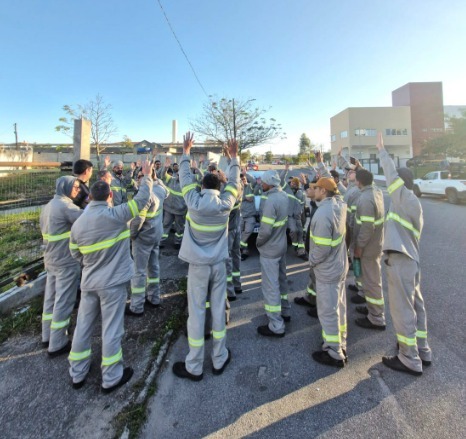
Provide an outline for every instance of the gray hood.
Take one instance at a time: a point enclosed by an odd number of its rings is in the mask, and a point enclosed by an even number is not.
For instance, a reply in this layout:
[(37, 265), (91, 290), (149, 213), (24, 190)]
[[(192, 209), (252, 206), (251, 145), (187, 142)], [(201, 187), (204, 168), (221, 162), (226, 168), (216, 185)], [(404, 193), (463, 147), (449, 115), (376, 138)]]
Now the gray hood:
[(71, 193), (74, 183), (77, 179), (76, 177), (70, 176), (65, 176), (58, 178), (56, 181), (56, 195), (61, 196), (65, 196), (69, 198), (71, 198)]

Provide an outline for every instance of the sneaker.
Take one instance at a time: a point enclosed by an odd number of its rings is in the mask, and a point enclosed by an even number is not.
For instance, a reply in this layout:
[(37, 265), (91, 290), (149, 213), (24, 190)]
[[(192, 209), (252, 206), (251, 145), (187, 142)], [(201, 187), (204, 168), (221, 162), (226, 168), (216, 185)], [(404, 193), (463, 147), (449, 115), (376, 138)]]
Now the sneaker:
[(317, 307), (311, 307), (307, 312), (308, 315), (315, 318), (318, 318)]
[(295, 297), (293, 302), (299, 305), (310, 307), (315, 307), (303, 297)]
[(362, 304), (366, 303), (366, 299), (363, 297), (359, 295), (354, 295), (356, 296), (351, 297), (350, 301), (354, 304)]
[(257, 331), (260, 335), (264, 336), (281, 338), (285, 336), (285, 332), (281, 333), (275, 333), (269, 329), (268, 325), (263, 325), (258, 327), (257, 326)]
[(228, 348), (227, 350), (228, 352), (228, 356), (226, 360), (221, 368), (217, 369), (214, 366), (212, 369), (213, 374), (216, 375), (221, 375), (224, 371), (228, 364), (230, 363), (231, 359), (231, 352)]
[(137, 317), (143, 317), (145, 312), (137, 313), (131, 310), (129, 305), (128, 304), (125, 308), (125, 310), (124, 314), (128, 316)]
[(316, 351), (312, 353), (312, 355), (313, 359), (317, 362), (322, 364), (339, 368), (343, 368), (345, 365), (345, 361), (343, 360), (339, 360), (335, 359), (329, 355), (327, 351)]
[(356, 306), (356, 312), (358, 312), (359, 313), (367, 316), (369, 313), (367, 307), (363, 306)]
[(48, 355), (50, 358), (54, 358), (61, 355), (69, 353), (71, 350), (72, 343), (71, 341), (67, 341), (69, 342), (63, 347), (58, 350), (52, 352), (48, 351)]
[(112, 386), (108, 388), (106, 388), (102, 386), (101, 389), (102, 393), (107, 394), (113, 392), (113, 391), (127, 383), (132, 377), (134, 372), (132, 368), (131, 367), (128, 367), (124, 368), (122, 377), (119, 382)]
[(383, 331), (386, 329), (386, 325), (376, 325), (371, 322), (367, 317), (362, 317), (364, 318), (359, 318), (355, 320), (356, 325), (366, 329), (371, 329)]
[(186, 367), (185, 362), (177, 362), (173, 364), (172, 370), (175, 375), (180, 378), (186, 378), (193, 381), (201, 381), (203, 378), (203, 372), (199, 375), (194, 375), (187, 371)]
[(382, 363), (386, 366), (394, 370), (407, 373), (415, 376), (419, 376), (422, 375), (422, 371), (415, 371), (409, 368), (403, 364), (397, 356), (393, 356), (389, 357), (384, 356), (383, 358), (382, 356)]

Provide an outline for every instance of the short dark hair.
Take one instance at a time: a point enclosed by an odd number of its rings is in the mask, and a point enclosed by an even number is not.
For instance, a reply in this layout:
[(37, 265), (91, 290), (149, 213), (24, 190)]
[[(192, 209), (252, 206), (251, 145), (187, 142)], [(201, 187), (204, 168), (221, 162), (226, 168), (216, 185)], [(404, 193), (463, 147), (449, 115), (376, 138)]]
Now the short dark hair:
[(339, 172), (333, 169), (331, 170), (330, 171), (331, 176), (335, 179), (333, 180), (338, 180), (339, 182), (340, 177)]
[(206, 173), (202, 181), (202, 186), (206, 189), (213, 189), (220, 190), (220, 180), (217, 174), (210, 173)]
[(87, 171), (87, 169), (94, 167), (91, 161), (83, 159), (78, 159), (73, 165), (73, 174), (78, 175), (80, 175)]
[(356, 173), (356, 180), (362, 184), (364, 186), (368, 186), (372, 184), (373, 182), (373, 174), (369, 171), (365, 169), (358, 169)]
[(107, 170), (102, 170), (98, 171), (97, 175), (97, 179), (100, 180), (108, 173), (111, 173)]
[(157, 159), (157, 161), (156, 159), (154, 163), (157, 164), (157, 163), (161, 163), (161, 161)]
[(110, 191), (110, 186), (104, 181), (99, 180), (93, 184), (90, 191), (92, 196), (92, 199), (96, 201), (105, 201), (108, 199), (111, 189)]

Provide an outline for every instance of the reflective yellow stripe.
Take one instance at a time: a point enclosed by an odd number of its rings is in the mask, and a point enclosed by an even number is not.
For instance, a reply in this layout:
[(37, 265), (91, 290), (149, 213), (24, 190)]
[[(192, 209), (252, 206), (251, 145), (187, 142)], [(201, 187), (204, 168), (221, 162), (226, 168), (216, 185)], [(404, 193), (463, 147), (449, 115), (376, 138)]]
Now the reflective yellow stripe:
[(281, 312), (281, 305), (276, 305), (276, 306), (265, 304), (264, 307), (267, 312), (275, 313), (280, 312)]
[(131, 287), (131, 293), (134, 294), (141, 294), (145, 293), (145, 287)]
[(316, 296), (316, 294), (315, 290), (314, 290), (309, 287), (307, 287), (307, 293), (311, 295)]
[(190, 338), (188, 336), (188, 342), (191, 347), (192, 347), (198, 348), (203, 346), (204, 344), (204, 338), (200, 339), (196, 339)]
[(233, 210), (239, 209), (241, 207), (241, 203), (236, 203), (232, 209)]
[(254, 194), (249, 194), (245, 195), (246, 198), (250, 198), (254, 197)]
[(281, 294), (280, 297), (282, 300), (288, 300), (288, 294)]
[(193, 183), (183, 187), (182, 190), (182, 195), (184, 196), (189, 192), (192, 190), (195, 190), (199, 185), (197, 183)]
[(332, 343), (339, 343), (341, 342), (341, 338), (340, 334), (336, 335), (327, 335), (323, 329), (322, 332), (322, 336), (325, 342)]
[(248, 244), (246, 242), (240, 241), (240, 246), (243, 247), (248, 247)]
[(180, 233), (175, 233), (175, 237), (180, 238), (182, 238), (183, 237), (183, 233), (179, 234)]
[(276, 228), (281, 227), (287, 225), (287, 218), (284, 219), (279, 221), (276, 221), (273, 226), (274, 227)]
[(232, 276), (235, 277), (240, 277), (241, 275), (241, 273), (239, 272), (232, 272)]
[(345, 332), (347, 332), (347, 326), (346, 324), (344, 325), (340, 325), (339, 328), (340, 333)]
[(218, 331), (212, 330), (212, 334), (214, 339), (221, 339), (225, 337), (226, 333), (226, 329), (222, 330), (224, 331)]
[(420, 232), (408, 221), (402, 218), (397, 214), (393, 212), (389, 212), (387, 215), (386, 220), (392, 220), (397, 222), (407, 229), (411, 231), (417, 239), (418, 238), (420, 237)]
[(268, 198), (268, 196), (263, 195), (262, 194), (260, 198), (264, 200), (267, 200)]
[(84, 246), (78, 246), (79, 249), (82, 254), (87, 254), (98, 251), (106, 249), (111, 247), (121, 240), (129, 238), (130, 234), (130, 230), (126, 230), (118, 235), (117, 237), (90, 245)]
[(122, 349), (120, 349), (118, 353), (110, 357), (102, 357), (102, 366), (109, 366), (118, 362), (122, 360)]
[(335, 247), (339, 245), (343, 240), (344, 234), (342, 235), (338, 238), (334, 240), (331, 239), (333, 238), (327, 238), (314, 236), (310, 230), (310, 237), (316, 245), (328, 246)]
[(191, 227), (195, 230), (203, 232), (216, 232), (225, 230), (227, 226), (227, 223), (218, 225), (204, 225), (198, 224), (193, 221), (188, 213), (186, 217)]
[(165, 233), (163, 235), (162, 233), (162, 238), (168, 238), (169, 235)]
[(133, 217), (133, 218), (139, 215), (139, 210), (135, 201), (133, 200), (132, 200), (127, 203)]
[(304, 243), (298, 243), (297, 247), (300, 248), (305, 248), (305, 247)]
[(206, 309), (210, 308), (210, 302), (208, 301), (206, 301)]
[(383, 217), (377, 220), (376, 221), (374, 217), (366, 216), (362, 216), (358, 218), (356, 215), (355, 219), (357, 224), (360, 225), (364, 222), (367, 222), (374, 223), (374, 225), (380, 225), (384, 223), (384, 219)]
[(77, 250), (79, 248), (78, 244), (70, 242), (69, 244), (69, 248), (72, 250)]
[(126, 193), (126, 189), (118, 186), (110, 186), (110, 189), (113, 191), (121, 191), (122, 193)]
[(53, 314), (42, 314), (42, 320), (45, 321), (52, 320), (53, 316)]
[(401, 187), (404, 185), (404, 181), (399, 177), (392, 183), (388, 186), (387, 190), (390, 196), (397, 188)]
[(156, 284), (160, 283), (160, 278), (147, 278), (147, 283), (150, 284)]
[(52, 321), (51, 325), (51, 329), (60, 329), (64, 328), (68, 326), (70, 322), (70, 318), (67, 319), (63, 321), (56, 322)]
[(91, 355), (91, 349), (80, 352), (73, 352), (71, 351), (68, 357), (68, 360), (73, 361), (80, 361), (90, 357)]
[(46, 240), (50, 242), (53, 242), (62, 240), (70, 238), (71, 232), (69, 231), (62, 234), (57, 235), (45, 234), (42, 235), (44, 240)]
[(232, 282), (232, 276), (227, 276), (226, 280), (227, 278), (227, 282)]
[(367, 293), (365, 296), (366, 301), (374, 305), (383, 306), (384, 304), (384, 299), (375, 299), (367, 296)]
[(287, 218), (286, 218), (282, 220), (276, 221), (272, 218), (267, 217), (263, 216), (261, 220), (261, 222), (271, 225), (276, 228), (281, 227), (287, 224)]
[(167, 186), (167, 188), (171, 194), (175, 195), (176, 196), (182, 197), (184, 195), (180, 192), (176, 191), (171, 188)]
[(395, 334), (397, 335), (397, 339), (399, 343), (402, 343), (408, 346), (416, 346), (416, 338), (409, 338), (404, 336), (400, 334)]
[(159, 210), (155, 212), (147, 212), (146, 217), (149, 218), (153, 218), (157, 216), (162, 213), (162, 209)]
[(232, 193), (237, 199), (238, 196), (238, 192), (236, 188), (230, 185), (227, 185), (224, 190), (225, 191)]
[(427, 338), (427, 331), (418, 331), (420, 330), (416, 331), (416, 337), (419, 338)]
[(275, 222), (276, 221), (272, 218), (267, 217), (263, 216), (261, 220), (261, 222), (265, 222), (264, 223), (274, 226), (273, 225)]

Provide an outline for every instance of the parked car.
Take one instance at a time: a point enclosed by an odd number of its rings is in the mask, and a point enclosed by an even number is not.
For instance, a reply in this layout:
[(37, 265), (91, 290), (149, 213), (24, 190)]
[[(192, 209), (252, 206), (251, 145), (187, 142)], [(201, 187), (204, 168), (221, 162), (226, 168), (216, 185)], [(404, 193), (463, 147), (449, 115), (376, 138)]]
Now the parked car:
[(249, 162), (247, 166), (247, 170), (251, 170), (256, 171), (258, 170), (258, 165), (254, 162)]
[(452, 178), (451, 170), (444, 170), (442, 171), (438, 171), (430, 172), (420, 179), (414, 180), (414, 184), (413, 191), (416, 196), (420, 197), (424, 194), (432, 195), (445, 196), (449, 203), (456, 204), (461, 200), (466, 200), (466, 174), (458, 175), (458, 179)]

